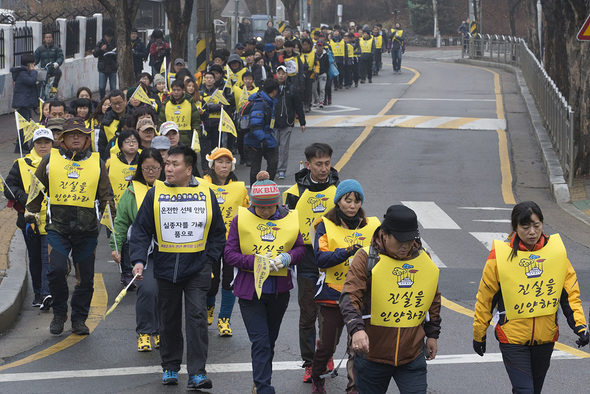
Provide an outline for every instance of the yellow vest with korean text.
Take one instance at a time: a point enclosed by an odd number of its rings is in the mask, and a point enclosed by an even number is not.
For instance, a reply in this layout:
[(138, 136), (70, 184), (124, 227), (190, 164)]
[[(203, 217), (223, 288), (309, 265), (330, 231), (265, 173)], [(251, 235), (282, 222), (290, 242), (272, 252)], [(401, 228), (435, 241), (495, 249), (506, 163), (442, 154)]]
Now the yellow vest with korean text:
[(284, 60), (285, 68), (286, 66), (288, 76), (295, 76), (297, 75), (299, 71), (298, 67), (299, 63), (297, 55), (295, 53), (290, 57), (285, 57)]
[(192, 113), (191, 106), (191, 102), (185, 99), (179, 104), (174, 104), (170, 101), (168, 101), (165, 107), (165, 113), (167, 121), (174, 121), (178, 126), (180, 130), (191, 130), (191, 119)]
[(344, 57), (345, 53), (345, 48), (346, 44), (343, 39), (338, 42), (331, 40), (330, 45), (333, 52), (334, 57)]
[(377, 36), (373, 36), (373, 40), (375, 41), (375, 45), (376, 49), (381, 49), (383, 45), (383, 37), (381, 34)]
[(373, 36), (370, 39), (366, 40), (363, 38), (361, 38), (359, 42), (360, 44), (361, 49), (361, 53), (371, 53), (372, 51)]
[(135, 174), (137, 167), (136, 163), (132, 165), (124, 163), (115, 155), (110, 156), (108, 170), (109, 178), (113, 192), (115, 205), (117, 205), (124, 192)]
[(100, 175), (100, 158), (98, 153), (94, 152), (88, 159), (81, 161), (74, 161), (63, 158), (56, 149), (52, 149), (48, 166), (50, 204), (82, 207), (87, 208), (94, 208)]
[(233, 219), (237, 212), (239, 207), (243, 206), (246, 197), (248, 193), (244, 182), (239, 181), (235, 182), (231, 182), (227, 185), (219, 186), (209, 182), (204, 181), (207, 186), (213, 191), (217, 199), (226, 229), (226, 237)]

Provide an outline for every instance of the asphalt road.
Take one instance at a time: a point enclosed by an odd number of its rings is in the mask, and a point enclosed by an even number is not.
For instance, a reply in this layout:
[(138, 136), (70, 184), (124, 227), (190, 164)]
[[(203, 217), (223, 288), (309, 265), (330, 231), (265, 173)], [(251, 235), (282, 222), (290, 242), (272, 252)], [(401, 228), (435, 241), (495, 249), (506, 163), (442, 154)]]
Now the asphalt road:
[[(289, 187), (303, 157), (304, 146), (317, 141), (330, 143), (334, 149), (333, 163), (340, 171), (341, 179), (354, 178), (360, 181), (365, 191), (365, 209), (368, 215), (381, 217), (390, 204), (404, 203), (417, 211), (421, 234), (440, 267), (440, 289), (445, 300), (442, 312), (443, 322), (437, 358), (428, 364), (429, 393), (487, 393), (510, 392), (510, 385), (490, 328), (487, 354), (482, 359), (471, 350), (472, 312), (481, 272), (492, 240), (510, 231), (509, 215), (514, 202), (532, 199), (539, 203), (545, 214), (544, 230), (549, 234), (561, 232), (571, 261), (578, 272), (583, 302), (588, 307), (590, 299), (589, 239), (587, 226), (563, 211), (551, 198), (546, 176), (524, 107), (516, 88), (515, 76), (506, 72), (437, 61), (409, 52), (404, 61), (403, 75), (393, 75), (387, 63), (374, 83), (335, 93), (332, 106), (312, 111), (307, 131), (302, 134), (296, 128), (292, 138), (288, 180), (278, 182), (280, 186)], [(120, 290), (118, 269), (111, 260), (104, 232), (98, 247), (96, 289), (92, 312), (96, 317), (88, 322), (96, 329), (85, 339), (64, 335), (54, 338), (47, 330), (52, 315), (30, 307), (28, 300), (15, 327), (0, 339), (0, 393), (73, 392), (185, 392), (186, 374), (181, 374), (179, 387), (160, 386), (159, 352), (137, 353), (134, 329), (134, 294), (130, 293), (105, 321), (99, 319), (110, 305)], [(215, 393), (248, 393), (251, 387), (249, 343), (237, 305), (232, 318), (233, 338), (220, 338), (214, 325), (209, 328), (209, 376), (213, 381)], [(585, 392), (590, 383), (588, 353), (572, 348), (575, 338), (564, 319), (560, 319), (561, 335), (544, 387), (546, 392)], [(310, 392), (312, 386), (302, 383), (297, 332), (298, 308), (294, 288), (276, 348), (273, 381), (278, 393)], [(327, 392), (343, 392), (346, 386), (345, 370), (340, 376), (327, 382)], [(248, 168), (239, 165), (236, 172), (239, 179), (248, 179)], [(336, 354), (338, 360), (344, 351), (341, 343)], [(398, 392), (391, 384), (388, 394)]]

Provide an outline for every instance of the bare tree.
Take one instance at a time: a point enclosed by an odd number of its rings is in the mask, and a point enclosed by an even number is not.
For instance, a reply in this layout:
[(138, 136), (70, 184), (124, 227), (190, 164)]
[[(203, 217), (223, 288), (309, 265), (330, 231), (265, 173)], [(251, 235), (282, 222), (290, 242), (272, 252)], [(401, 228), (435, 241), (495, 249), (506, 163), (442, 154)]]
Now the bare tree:
[(298, 9), (299, 1), (305, 1), (303, 0), (283, 0), (283, 4), (285, 9), (285, 19), (290, 22), (289, 23), (292, 27), (296, 27), (298, 23), (297, 13)]
[(179, 58), (186, 59), (188, 39), (188, 31), (193, 10), (194, 0), (167, 0), (165, 3), (165, 9), (169, 22), (170, 35), (171, 53), (171, 58), (174, 59)]
[(132, 86), (135, 82), (135, 78), (133, 66), (133, 60), (131, 44), (129, 37), (134, 23), (138, 8), (139, 0), (99, 0), (106, 10), (109, 15), (114, 21), (116, 42), (117, 46), (117, 60), (119, 65), (118, 70), (119, 85), (122, 87)]
[(517, 35), (516, 30), (516, 22), (518, 9), (522, 1), (523, 0), (507, 0), (509, 9), (509, 16), (511, 33), (512, 37)]

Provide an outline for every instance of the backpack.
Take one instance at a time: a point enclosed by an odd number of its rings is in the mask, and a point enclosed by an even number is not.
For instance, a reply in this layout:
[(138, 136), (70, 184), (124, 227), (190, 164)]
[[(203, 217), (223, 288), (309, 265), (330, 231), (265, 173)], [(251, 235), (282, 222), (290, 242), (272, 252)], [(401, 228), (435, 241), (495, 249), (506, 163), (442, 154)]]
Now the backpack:
[(250, 120), (251, 110), (255, 101), (249, 100), (236, 112), (236, 119), (238, 127), (238, 131), (244, 133), (248, 132), (250, 127)]

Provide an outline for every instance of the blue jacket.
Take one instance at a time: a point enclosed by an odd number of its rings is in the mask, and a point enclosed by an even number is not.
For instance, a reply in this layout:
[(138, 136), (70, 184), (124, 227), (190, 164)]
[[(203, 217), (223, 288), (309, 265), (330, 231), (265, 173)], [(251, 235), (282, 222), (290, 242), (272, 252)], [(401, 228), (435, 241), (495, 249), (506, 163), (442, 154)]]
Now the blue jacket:
[[(212, 210), (212, 217), (205, 250), (201, 252), (191, 253), (163, 253), (159, 251), (156, 243), (154, 253), (154, 275), (157, 279), (161, 279), (175, 283), (186, 280), (200, 271), (205, 267), (220, 259), (226, 243), (226, 230), (215, 194), (210, 190)], [(134, 221), (129, 244), (130, 248), (130, 259), (132, 266), (139, 262), (145, 265), (147, 257), (147, 251), (156, 235), (154, 212), (154, 198), (155, 188), (151, 188), (147, 193)], [(198, 185), (194, 179), (188, 187)]]
[(37, 71), (28, 69), (26, 66), (18, 66), (10, 69), (14, 83), (13, 94), (12, 108), (34, 108), (38, 107), (39, 103), (36, 84), (37, 80)]
[(44, 44), (36, 49), (34, 53), (35, 64), (39, 64), (40, 67), (43, 68), (49, 63), (53, 63), (57, 62), (61, 66), (64, 61), (63, 49), (59, 46), (54, 44), (48, 47)]
[(253, 94), (249, 97), (249, 101), (254, 101), (250, 114), (250, 132), (245, 135), (244, 141), (244, 145), (256, 148), (262, 148), (261, 143), (263, 139), (266, 139), (268, 143), (268, 148), (275, 148), (277, 143), (270, 125), (274, 115), (276, 99), (271, 99), (268, 94), (262, 91), (260, 91)]

